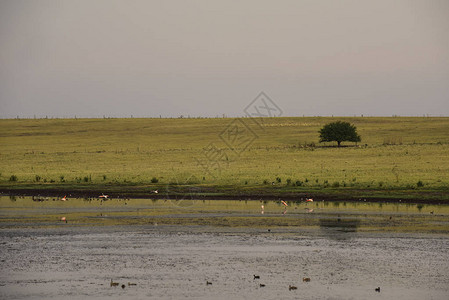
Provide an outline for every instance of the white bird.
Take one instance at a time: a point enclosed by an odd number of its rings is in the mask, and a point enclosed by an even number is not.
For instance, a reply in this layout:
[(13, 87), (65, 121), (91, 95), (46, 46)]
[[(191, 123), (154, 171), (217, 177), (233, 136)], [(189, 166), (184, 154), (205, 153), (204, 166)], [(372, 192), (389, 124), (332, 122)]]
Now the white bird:
[(153, 190), (152, 192), (156, 194), (158, 193), (158, 190)]

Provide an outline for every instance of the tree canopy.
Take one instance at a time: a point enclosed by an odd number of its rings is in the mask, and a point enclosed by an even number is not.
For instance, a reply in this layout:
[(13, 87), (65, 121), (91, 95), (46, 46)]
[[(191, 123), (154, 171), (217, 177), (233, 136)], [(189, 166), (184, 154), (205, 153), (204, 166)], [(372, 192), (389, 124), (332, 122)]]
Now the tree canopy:
[(342, 141), (361, 142), (361, 137), (357, 134), (357, 130), (355, 126), (347, 122), (338, 121), (327, 124), (321, 128), (319, 132), (320, 134), (320, 142), (327, 142), (336, 141), (339, 148)]

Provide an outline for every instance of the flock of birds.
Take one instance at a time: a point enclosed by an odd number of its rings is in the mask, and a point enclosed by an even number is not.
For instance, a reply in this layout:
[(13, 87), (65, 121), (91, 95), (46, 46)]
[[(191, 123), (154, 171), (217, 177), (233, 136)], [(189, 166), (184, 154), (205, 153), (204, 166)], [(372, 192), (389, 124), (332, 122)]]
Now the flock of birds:
[[(303, 276), (302, 281), (306, 283), (311, 282), (311, 281), (310, 277), (304, 277)], [(290, 290), (288, 291), (297, 290), (298, 288), (298, 287), (293, 285), (289, 285), (288, 289)], [(253, 275), (253, 279), (256, 280), (260, 280), (260, 275)], [(259, 287), (266, 287), (266, 284), (260, 283), (259, 282)], [(206, 285), (212, 285), (212, 282), (207, 280), (206, 283)], [(375, 288), (376, 293), (377, 292), (380, 292), (380, 287)]]
[[(111, 278), (110, 285), (111, 287), (115, 287), (120, 286), (120, 283), (118, 282), (114, 282)], [(297, 288), (297, 286), (289, 285), (289, 291), (298, 289)], [(303, 277), (303, 282), (310, 282), (311, 280), (311, 279), (307, 277)], [(260, 276), (258, 275), (253, 275), (254, 280), (259, 279), (260, 279)], [(137, 285), (137, 284), (129, 282), (128, 281), (128, 286), (133, 286)], [(259, 287), (266, 287), (266, 284), (260, 283), (259, 282)], [(212, 285), (212, 282), (207, 280), (206, 283), (206, 285)], [(122, 289), (125, 289), (126, 285), (124, 284), (121, 285)], [(380, 286), (378, 289), (379, 289), (380, 292)], [(377, 292), (377, 289), (376, 290)]]
[[(110, 285), (111, 287), (115, 287), (121, 285), (117, 282), (115, 282), (111, 279)], [(106, 199), (109, 198), (109, 195), (105, 195), (103, 192), (98, 198), (102, 199)], [(293, 285), (289, 285), (288, 290), (289, 288), (289, 291), (298, 289), (298, 287)], [(302, 281), (305, 282), (309, 282), (312, 280), (308, 277), (303, 277)], [(289, 206), (288, 205), (285, 201), (281, 200), (281, 203), (285, 208)], [(256, 280), (256, 279), (260, 279), (260, 275), (253, 275), (253, 279)], [(304, 201), (307, 202), (313, 202), (313, 198), (308, 198)], [(59, 200), (63, 201), (67, 201), (67, 197), (66, 195)], [(61, 217), (61, 221), (65, 221), (67, 224), (67, 220), (66, 217)], [(128, 281), (128, 286), (134, 286), (137, 284), (129, 282)], [(212, 285), (212, 282), (207, 280), (205, 285)], [(261, 283), (260, 282), (259, 287), (266, 287), (266, 284)], [(380, 287), (375, 288), (375, 292), (380, 292)], [(151, 192), (157, 194), (159, 190), (155, 190)], [(123, 284), (121, 286), (123, 290), (126, 286), (127, 285)], [(264, 205), (261, 206), (262, 210), (262, 214), (264, 210)]]
[[(114, 282), (111, 278), (110, 285), (111, 287), (115, 287), (120, 286), (120, 283), (118, 282)], [(288, 288), (289, 291), (296, 290), (298, 289), (298, 287), (293, 285), (289, 285)], [(303, 277), (302, 280), (303, 282), (308, 283), (306, 282), (311, 282), (311, 279), (308, 277)], [(253, 275), (253, 279), (256, 280), (260, 280), (260, 276), (258, 275)], [(135, 286), (138, 284), (134, 283), (128, 282), (128, 287), (131, 286)], [(208, 280), (207, 279), (206, 284), (207, 286), (212, 285), (212, 282)], [(262, 288), (262, 287), (266, 287), (266, 284), (260, 283), (259, 282), (259, 287)], [(375, 291), (380, 293), (380, 287), (376, 287), (378, 288), (375, 288)], [(125, 289), (126, 285), (125, 284), (121, 284), (121, 288), (124, 289)]]
[[(114, 282), (111, 278), (110, 286), (113, 287), (115, 287), (120, 285), (118, 282)], [(133, 286), (137, 285), (137, 284), (129, 282), (128, 281), (128, 286)], [(126, 286), (127, 285), (123, 284), (121, 285), (121, 286), (123, 290)]]
[[(98, 195), (98, 198), (103, 199), (108, 199), (109, 197), (109, 195), (105, 195), (103, 192), (99, 197)], [(66, 195), (59, 200), (61, 201), (67, 201), (68, 199), (67, 200), (67, 195)], [(151, 193), (158, 194), (158, 190), (154, 190), (150, 192), (153, 192)]]
[[(103, 199), (105, 200), (109, 198), (109, 195), (105, 195), (104, 193), (97, 197), (103, 200)], [(61, 217), (60, 220), (61, 221), (66, 223), (68, 222), (66, 217)], [(63, 201), (67, 201), (68, 199), (67, 200), (67, 195), (66, 195), (58, 200)], [(150, 191), (153, 193), (158, 194), (158, 190), (152, 190), (154, 191)]]
[[(285, 210), (284, 209), (283, 214), (286, 214), (288, 205), (284, 200), (280, 200), (280, 203), (284, 206)], [(105, 195), (104, 193), (97, 197), (103, 200), (104, 199), (105, 200), (109, 198), (109, 195)], [(306, 203), (315, 201), (311, 198), (306, 198), (305, 201)], [(67, 201), (67, 195), (58, 200), (63, 201)], [(66, 217), (61, 217), (61, 219), (60, 220), (65, 222), (66, 224), (67, 222), (67, 221)], [(264, 205), (261, 205), (261, 213), (264, 214)], [(307, 212), (313, 212), (314, 210), (310, 208), (306, 208)], [(158, 190), (153, 190), (152, 193), (157, 194), (158, 194)]]

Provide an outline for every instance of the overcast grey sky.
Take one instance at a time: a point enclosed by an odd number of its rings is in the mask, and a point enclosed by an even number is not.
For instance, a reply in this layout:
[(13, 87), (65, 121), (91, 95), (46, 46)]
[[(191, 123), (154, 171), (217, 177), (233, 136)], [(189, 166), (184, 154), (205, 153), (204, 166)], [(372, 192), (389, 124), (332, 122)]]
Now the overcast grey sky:
[(245, 108), (262, 90), (274, 100), (286, 116), (319, 115), (449, 115), (449, 0), (395, 1), (339, 1), (259, 0), (219, 1), (203, 0), (156, 1), (74, 0), (70, 1), (30, 0), (0, 0), (0, 117), (33, 116), (81, 117), (112, 116), (222, 116), (242, 116)]

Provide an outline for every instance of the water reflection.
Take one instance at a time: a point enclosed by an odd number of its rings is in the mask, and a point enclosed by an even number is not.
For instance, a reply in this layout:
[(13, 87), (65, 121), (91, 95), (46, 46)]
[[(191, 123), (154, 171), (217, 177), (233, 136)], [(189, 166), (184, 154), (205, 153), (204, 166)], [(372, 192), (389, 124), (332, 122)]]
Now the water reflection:
[(324, 216), (319, 219), (319, 224), (320, 228), (324, 234), (332, 239), (338, 239), (336, 240), (347, 239), (353, 236), (349, 233), (357, 232), (357, 229), (360, 225), (360, 220), (356, 218), (345, 217), (339, 216), (330, 216), (326, 217)]
[(427, 232), (449, 234), (449, 205), (360, 202), (334, 202), (319, 200), (309, 203), (302, 201), (286, 201), (284, 205), (281, 200), (236, 200), (146, 199), (112, 198), (108, 199), (67, 197), (67, 201), (58, 201), (60, 197), (46, 197), (0, 196), (0, 219), (0, 227), (29, 226), (59, 226), (61, 217), (71, 218), (72, 224), (113, 225), (152, 224), (156, 222), (160, 224), (179, 225), (189, 224), (215, 226), (253, 227), (278, 226), (282, 227), (313, 228), (332, 238), (350, 238), (352, 233), (377, 230), (394, 231)]

